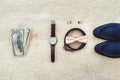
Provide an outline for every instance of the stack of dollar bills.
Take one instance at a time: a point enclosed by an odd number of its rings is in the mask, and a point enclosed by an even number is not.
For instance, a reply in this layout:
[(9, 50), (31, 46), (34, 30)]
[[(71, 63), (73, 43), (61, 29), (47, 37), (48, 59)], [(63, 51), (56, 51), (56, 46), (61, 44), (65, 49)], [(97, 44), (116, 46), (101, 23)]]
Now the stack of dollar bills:
[(11, 29), (11, 37), (13, 52), (14, 56), (22, 56), (26, 54), (28, 50), (30, 43), (30, 42), (32, 38), (32, 33), (31, 29), (25, 28), (13, 28), (15, 29)]

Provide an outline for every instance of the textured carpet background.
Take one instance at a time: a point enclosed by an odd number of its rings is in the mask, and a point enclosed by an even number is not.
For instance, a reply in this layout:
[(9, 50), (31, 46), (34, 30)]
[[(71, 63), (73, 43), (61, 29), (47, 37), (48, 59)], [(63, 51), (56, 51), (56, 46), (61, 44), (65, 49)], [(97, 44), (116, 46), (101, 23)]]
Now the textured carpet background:
[[(113, 59), (109, 58), (99, 55), (94, 52), (94, 46), (99, 43), (104, 41), (104, 40), (96, 38), (92, 35), (92, 33), (93, 29), (100, 25), (112, 22), (120, 22), (120, 0), (0, 0), (0, 80), (120, 80), (120, 59)], [(33, 38), (27, 55), (23, 57), (14, 57), (12, 51), (11, 43), (10, 38), (10, 29), (16, 27), (18, 27), (21, 26), (27, 27), (33, 29)], [(83, 49), (73, 53), (65, 51), (64, 52), (63, 46), (63, 42), (64, 36), (67, 31), (73, 27), (77, 27), (82, 29), (85, 31), (87, 35), (89, 40), (87, 44)], [(56, 20), (58, 42), (56, 46), (56, 62), (51, 64), (50, 59), (50, 47), (49, 43), (50, 29), (50, 20)], [(70, 20), (72, 20), (72, 24), (71, 25), (66, 23), (66, 22)], [(82, 24), (77, 24), (78, 20), (82, 21)]]

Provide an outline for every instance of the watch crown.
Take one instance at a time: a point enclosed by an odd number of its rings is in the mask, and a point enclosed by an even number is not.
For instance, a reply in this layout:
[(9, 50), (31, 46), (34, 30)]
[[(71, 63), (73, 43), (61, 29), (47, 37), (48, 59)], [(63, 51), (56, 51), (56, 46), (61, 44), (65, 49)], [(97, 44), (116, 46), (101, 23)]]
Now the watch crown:
[(53, 20), (51, 20), (51, 26), (55, 27), (55, 21)]
[(55, 24), (55, 20), (51, 20), (51, 24)]

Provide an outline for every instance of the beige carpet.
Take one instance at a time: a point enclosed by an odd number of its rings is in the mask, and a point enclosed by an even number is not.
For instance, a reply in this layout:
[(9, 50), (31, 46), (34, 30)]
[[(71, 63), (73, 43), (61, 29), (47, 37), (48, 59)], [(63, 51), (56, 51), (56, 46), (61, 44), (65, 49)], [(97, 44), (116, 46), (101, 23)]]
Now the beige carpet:
[[(104, 40), (94, 37), (92, 33), (93, 29), (103, 24), (104, 24), (112, 22), (120, 22), (120, 0), (0, 0), (0, 80), (120, 80), (120, 59), (113, 59), (109, 58), (96, 54), (94, 50), (94, 46), (99, 43), (104, 41)], [(11, 43), (10, 38), (10, 29), (15, 27), (19, 27), (20, 26), (27, 27), (33, 29), (33, 38), (28, 52), (26, 56), (22, 57), (14, 57), (12, 51)], [(87, 44), (83, 49), (73, 53), (65, 51), (63, 48), (63, 41), (65, 33), (70, 29), (76, 27), (83, 29), (86, 33), (88, 37), (89, 40)], [(54, 20), (56, 21), (57, 29), (57, 34), (58, 42), (56, 46), (56, 62), (51, 64), (50, 59), (50, 47), (48, 39), (49, 39), (50, 33), (50, 20)], [(66, 22), (70, 20), (72, 20), (72, 24), (71, 25), (66, 23)], [(77, 24), (78, 20), (82, 21), (82, 24)]]

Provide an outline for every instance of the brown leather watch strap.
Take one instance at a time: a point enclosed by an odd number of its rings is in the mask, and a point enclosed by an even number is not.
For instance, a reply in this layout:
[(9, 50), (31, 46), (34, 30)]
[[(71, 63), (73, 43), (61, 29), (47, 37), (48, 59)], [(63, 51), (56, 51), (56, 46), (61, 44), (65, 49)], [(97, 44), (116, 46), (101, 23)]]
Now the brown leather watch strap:
[(55, 45), (51, 45), (51, 62), (55, 62)]
[(52, 24), (51, 25), (51, 37), (55, 37), (55, 23), (54, 23)]

